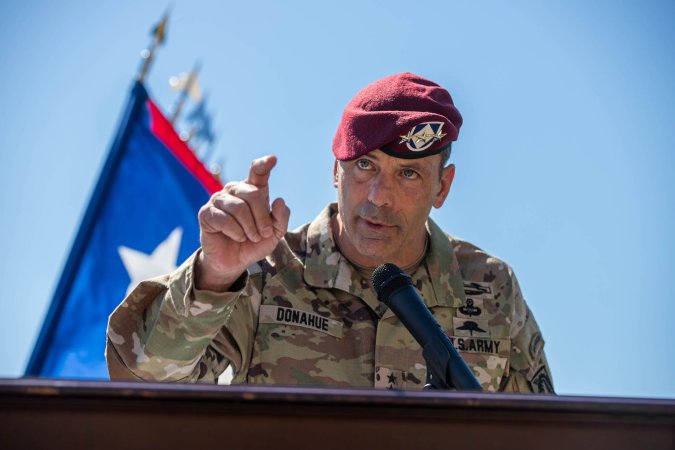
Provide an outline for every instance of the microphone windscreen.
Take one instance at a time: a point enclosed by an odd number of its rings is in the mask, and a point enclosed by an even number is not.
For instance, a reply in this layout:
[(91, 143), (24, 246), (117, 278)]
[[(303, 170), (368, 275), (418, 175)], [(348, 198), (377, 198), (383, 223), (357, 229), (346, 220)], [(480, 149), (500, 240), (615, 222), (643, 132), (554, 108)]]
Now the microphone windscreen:
[(372, 275), (371, 280), (375, 291), (379, 300), (383, 302), (389, 306), (389, 302), (390, 294), (400, 287), (413, 284), (410, 276), (397, 266), (391, 263), (385, 263), (376, 268)]

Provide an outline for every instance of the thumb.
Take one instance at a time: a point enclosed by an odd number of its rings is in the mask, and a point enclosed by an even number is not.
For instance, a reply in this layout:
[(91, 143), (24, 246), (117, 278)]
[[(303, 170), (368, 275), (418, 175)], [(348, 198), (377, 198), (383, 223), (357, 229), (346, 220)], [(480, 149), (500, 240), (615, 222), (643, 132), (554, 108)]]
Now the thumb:
[(282, 239), (288, 228), (289, 219), (290, 215), (290, 209), (286, 206), (285, 202), (282, 198), (278, 198), (274, 200), (271, 206), (271, 210), (273, 221), (274, 234), (278, 239)]

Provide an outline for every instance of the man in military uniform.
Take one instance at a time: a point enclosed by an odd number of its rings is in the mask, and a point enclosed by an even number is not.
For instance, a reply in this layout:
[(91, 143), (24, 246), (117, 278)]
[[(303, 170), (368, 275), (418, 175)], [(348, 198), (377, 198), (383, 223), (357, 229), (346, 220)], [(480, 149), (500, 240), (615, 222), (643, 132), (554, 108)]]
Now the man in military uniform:
[(469, 243), (446, 235), (428, 216), (432, 207), (441, 208), (448, 194), (456, 168), (447, 164), (451, 142), (457, 139), (462, 119), (448, 92), (434, 82), (406, 72), (379, 80), (359, 92), (346, 107), (334, 140), (334, 184), (338, 193), (338, 204), (330, 204), (310, 223), (287, 233), (290, 211), (281, 198), (270, 203), (268, 179), (276, 162), (274, 155), (253, 161), (247, 179), (228, 184), (200, 210), (201, 248), (173, 273), (141, 283), (110, 316), (106, 353), (111, 379), (214, 382), (229, 365), (233, 368), (233, 383), (241, 383), (422, 389), (427, 367), (418, 344), (393, 313), (377, 299), (369, 280), (374, 268), (390, 261), (409, 273), (416, 288), (486, 391), (553, 392), (539, 328), (524, 300), (511, 267)]

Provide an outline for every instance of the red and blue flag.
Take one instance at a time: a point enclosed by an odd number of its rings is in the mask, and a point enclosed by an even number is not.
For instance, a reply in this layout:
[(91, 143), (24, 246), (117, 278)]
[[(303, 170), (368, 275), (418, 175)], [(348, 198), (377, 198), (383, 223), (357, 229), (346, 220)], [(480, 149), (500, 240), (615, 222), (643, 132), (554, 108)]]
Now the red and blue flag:
[(142, 84), (138, 82), (134, 85), (119, 129), (77, 235), (27, 368), (26, 375), (33, 376), (91, 379), (107, 379), (108, 375), (104, 357), (107, 319), (109, 315), (136, 283), (142, 279), (169, 272), (199, 247), (198, 210), (222, 185), (202, 164), (151, 100)]

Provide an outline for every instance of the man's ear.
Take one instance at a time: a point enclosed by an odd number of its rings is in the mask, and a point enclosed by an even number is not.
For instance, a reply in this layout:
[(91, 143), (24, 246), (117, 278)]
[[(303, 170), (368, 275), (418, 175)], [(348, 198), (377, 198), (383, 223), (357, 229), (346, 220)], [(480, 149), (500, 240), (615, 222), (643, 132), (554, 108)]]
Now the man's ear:
[(335, 188), (337, 188), (338, 180), (338, 162), (337, 158), (334, 162), (333, 179), (333, 184)]
[(442, 170), (442, 174), (440, 179), (439, 188), (433, 203), (434, 208), (440, 208), (444, 203), (449, 193), (455, 174), (455, 164), (451, 164)]

